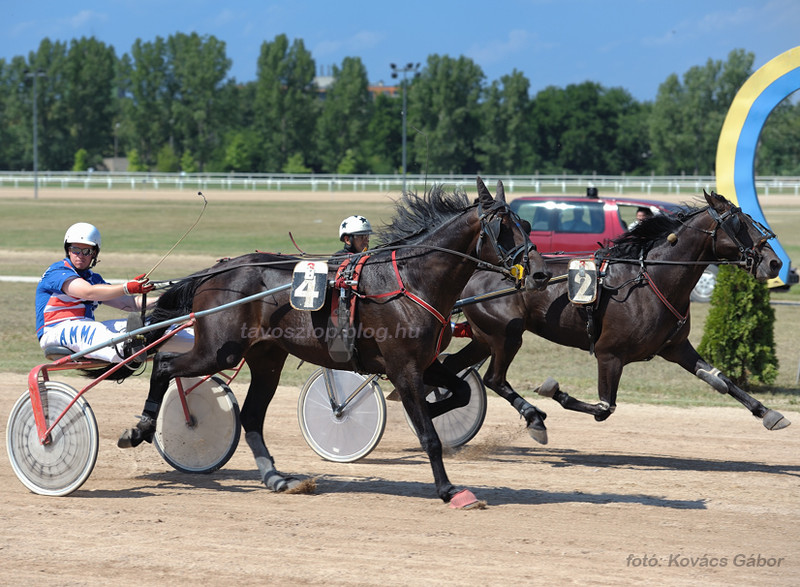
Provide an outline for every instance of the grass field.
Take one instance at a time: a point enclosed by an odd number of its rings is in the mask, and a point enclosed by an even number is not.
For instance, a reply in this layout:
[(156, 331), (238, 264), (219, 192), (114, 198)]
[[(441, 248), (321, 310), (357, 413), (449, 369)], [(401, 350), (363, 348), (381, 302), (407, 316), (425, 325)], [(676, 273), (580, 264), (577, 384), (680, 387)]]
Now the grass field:
[[(71, 196), (54, 199), (0, 198), (0, 275), (37, 276), (62, 254), (61, 239), (67, 226), (76, 221), (89, 221), (100, 227), (105, 240), (97, 270), (107, 279), (129, 278), (151, 269), (197, 219), (203, 201), (141, 200), (127, 193), (105, 199)], [(232, 200), (227, 193), (224, 200), (211, 197), (203, 219), (151, 276), (154, 280), (178, 277), (210, 265), (219, 257), (232, 257), (258, 249), (279, 252), (296, 252), (289, 237), (290, 230), (300, 248), (309, 253), (328, 253), (338, 249), (337, 226), (342, 218), (353, 213), (365, 214), (377, 226), (392, 216), (391, 199), (348, 201), (343, 195), (318, 201), (296, 200), (289, 195), (285, 200)], [(529, 334), (508, 379), (521, 393), (530, 392), (547, 376), (553, 376), (574, 396), (589, 399), (596, 397), (596, 361), (585, 352), (558, 346)], [(658, 359), (626, 367), (622, 380), (618, 402), (650, 402), (686, 405), (735, 405), (734, 400), (719, 395), (675, 365)], [(43, 359), (33, 332), (33, 283), (0, 283), (0, 372), (26, 372)], [(778, 382), (769, 389), (754, 390), (766, 404), (776, 408), (800, 405), (800, 386), (795, 383), (800, 355), (796, 333), (800, 323), (800, 306), (778, 305), (775, 333), (780, 369)], [(766, 217), (790, 256), (800, 261), (800, 198), (796, 204), (789, 199), (764, 206)], [(281, 383), (301, 385), (314, 368), (307, 364), (295, 370), (296, 362), (290, 358)], [(708, 306), (695, 304), (692, 310), (692, 339), (695, 344), (700, 340)], [(773, 300), (800, 301), (800, 286), (790, 291), (773, 293)], [(104, 319), (116, 316), (113, 310), (102, 308), (98, 318)]]

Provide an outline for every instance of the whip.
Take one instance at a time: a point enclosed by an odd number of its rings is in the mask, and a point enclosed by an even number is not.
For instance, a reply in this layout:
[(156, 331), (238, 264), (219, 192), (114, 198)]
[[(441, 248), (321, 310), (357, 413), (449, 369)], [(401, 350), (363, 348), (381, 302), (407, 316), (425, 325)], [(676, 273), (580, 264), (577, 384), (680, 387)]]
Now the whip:
[(198, 191), (198, 195), (203, 198), (204, 203), (201, 212), (196, 220), (183, 235), (161, 258), (149, 271), (144, 274), (143, 278), (149, 278), (150, 275), (166, 258), (195, 227), (199, 222), (203, 215), (207, 205), (207, 200), (202, 192)]

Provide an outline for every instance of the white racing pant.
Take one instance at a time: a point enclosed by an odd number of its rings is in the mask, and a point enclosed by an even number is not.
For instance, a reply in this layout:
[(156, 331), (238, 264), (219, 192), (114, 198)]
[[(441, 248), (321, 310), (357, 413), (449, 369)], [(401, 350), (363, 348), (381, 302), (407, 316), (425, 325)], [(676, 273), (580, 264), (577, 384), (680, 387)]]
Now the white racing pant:
[[(102, 322), (86, 319), (67, 320), (45, 328), (42, 336), (39, 342), (42, 349), (51, 346), (62, 346), (68, 348), (74, 352), (79, 352), (108, 341), (126, 331), (127, 319), (110, 320)], [(123, 342), (116, 345), (107, 346), (94, 351), (85, 357), (113, 363), (121, 362), (122, 358), (117, 352), (116, 346), (121, 350)]]
[[(62, 346), (68, 348), (74, 352), (79, 352), (110, 340), (119, 335), (126, 332), (127, 320), (123, 319), (107, 320), (102, 322), (85, 319), (64, 321), (45, 329), (40, 341), (40, 346), (43, 350), (50, 346)], [(186, 352), (192, 348), (194, 343), (193, 328), (188, 328), (179, 332), (174, 336), (166, 341), (160, 350), (172, 352)], [(121, 362), (123, 358), (118, 354), (117, 349), (121, 352), (124, 340), (115, 345), (105, 346), (90, 353), (85, 357), (113, 363)]]

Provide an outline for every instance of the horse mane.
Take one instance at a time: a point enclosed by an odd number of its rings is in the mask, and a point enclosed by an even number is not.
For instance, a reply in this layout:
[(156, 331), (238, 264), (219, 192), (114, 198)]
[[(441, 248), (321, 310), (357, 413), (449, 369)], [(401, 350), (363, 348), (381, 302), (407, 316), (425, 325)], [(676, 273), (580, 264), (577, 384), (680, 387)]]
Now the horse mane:
[(632, 229), (624, 233), (612, 241), (612, 246), (601, 250), (602, 257), (613, 259), (638, 258), (642, 250), (648, 251), (661, 241), (665, 241), (668, 235), (676, 231), (687, 218), (705, 209), (693, 206), (686, 206), (676, 212), (665, 214), (660, 214), (644, 219)]
[(437, 227), (443, 222), (464, 211), (471, 205), (469, 197), (463, 190), (458, 188), (452, 192), (446, 192), (442, 185), (434, 185), (429, 192), (425, 193), (421, 196), (411, 192), (404, 193), (402, 197), (395, 202), (395, 213), (391, 222), (387, 224), (376, 232), (378, 247), (393, 244), (420, 236)]

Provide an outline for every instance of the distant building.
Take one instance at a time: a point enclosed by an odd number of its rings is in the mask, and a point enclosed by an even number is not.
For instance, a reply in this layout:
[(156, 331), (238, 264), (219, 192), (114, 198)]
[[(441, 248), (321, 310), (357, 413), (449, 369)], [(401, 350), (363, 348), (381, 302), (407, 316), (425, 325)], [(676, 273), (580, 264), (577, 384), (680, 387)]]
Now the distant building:
[[(319, 75), (314, 78), (313, 82), (316, 86), (319, 98), (324, 101), (327, 92), (335, 80), (332, 74), (332, 66), (320, 66), (320, 70)], [(380, 94), (388, 95), (390, 97), (396, 96), (399, 88), (398, 86), (386, 86), (382, 80), (376, 83), (369, 85), (368, 90), (373, 99)]]

